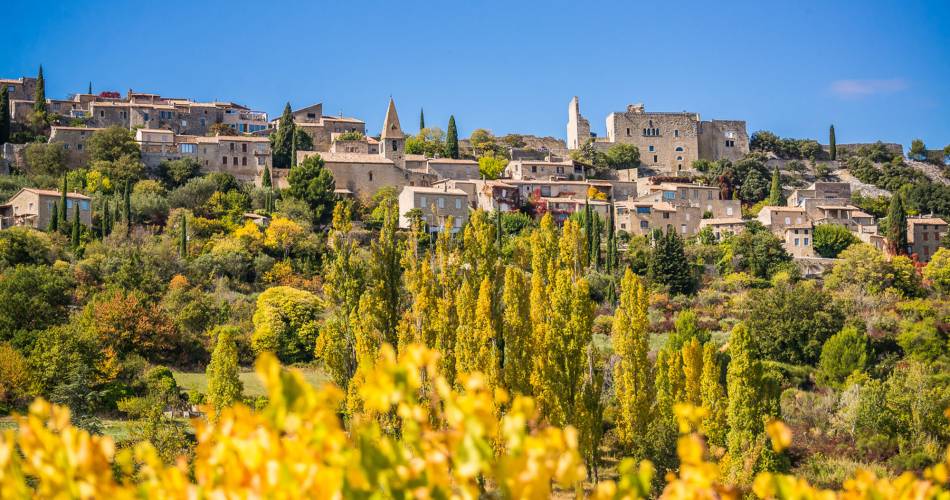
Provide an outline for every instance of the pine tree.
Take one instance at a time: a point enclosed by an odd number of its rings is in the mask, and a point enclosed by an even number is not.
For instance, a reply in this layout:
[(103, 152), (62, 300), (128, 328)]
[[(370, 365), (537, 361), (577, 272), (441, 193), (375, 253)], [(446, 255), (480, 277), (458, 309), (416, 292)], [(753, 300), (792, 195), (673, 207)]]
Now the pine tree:
[(45, 82), (42, 65), (40, 65), (36, 81), (33, 110), (37, 115), (45, 115), (46, 111)]
[(503, 298), (504, 310), (502, 318), (502, 330), (504, 337), (503, 365), (504, 385), (513, 394), (531, 395), (530, 377), (533, 354), (533, 339), (531, 335), (530, 314), (530, 295), (528, 282), (524, 272), (514, 266), (508, 266), (505, 273)]
[(770, 191), (768, 204), (774, 206), (783, 204), (782, 195), (782, 190), (780, 180), (780, 173), (777, 166), (775, 167), (772, 174)]
[(620, 304), (615, 312), (612, 329), (612, 343), (619, 359), (614, 366), (614, 381), (617, 401), (619, 406), (617, 416), (617, 429), (620, 442), (637, 459), (646, 458), (646, 435), (651, 417), (651, 407), (655, 394), (650, 371), (647, 314), (648, 296), (642, 282), (631, 270), (627, 268), (621, 283)]
[(906, 253), (908, 245), (907, 226), (907, 217), (901, 194), (896, 191), (892, 196), (888, 211), (886, 237), (890, 252), (895, 255), (900, 255)]
[(703, 347), (703, 369), (700, 389), (703, 408), (707, 411), (707, 417), (703, 420), (702, 431), (712, 445), (719, 447), (724, 447), (726, 443), (725, 439), (727, 430), (726, 413), (727, 401), (723, 386), (720, 380), (721, 374), (721, 368), (717, 358), (717, 352), (712, 343), (706, 343)]
[(272, 182), (270, 168), (267, 166), (265, 166), (262, 173), (262, 178), (261, 183), (263, 188), (272, 188)]
[(684, 391), (683, 398), (685, 402), (697, 407), (702, 405), (701, 390), (701, 380), (703, 368), (703, 348), (698, 338), (693, 337), (691, 341), (683, 345), (681, 352), (684, 381)]
[(829, 130), (829, 151), (831, 160), (836, 160), (837, 153), (835, 131), (833, 123)]
[(78, 249), (80, 244), (81, 224), (79, 214), (79, 208), (78, 204), (75, 204), (73, 213), (74, 215), (71, 230), (71, 244), (74, 249)]
[(661, 234), (657, 241), (648, 269), (649, 277), (657, 283), (668, 286), (671, 294), (686, 294), (692, 291), (694, 282), (690, 266), (685, 254), (682, 240), (670, 227), (665, 234)]
[(446, 156), (450, 158), (457, 159), (459, 158), (459, 152), (458, 133), (454, 116), (453, 114), (449, 120), (447, 131), (446, 146)]
[(747, 483), (755, 473), (759, 471), (760, 454), (764, 448), (761, 441), (764, 431), (763, 390), (763, 371), (759, 357), (754, 350), (752, 335), (744, 324), (740, 323), (732, 330), (729, 346), (731, 359), (727, 371), (728, 398), (727, 417), (728, 428), (727, 443), (731, 473), (734, 480), (741, 483)]
[(206, 370), (208, 381), (208, 389), (207, 400), (212, 409), (211, 418), (213, 422), (221, 410), (241, 401), (243, 389), (243, 384), (239, 377), (238, 355), (237, 351), (236, 338), (238, 331), (236, 327), (228, 326), (216, 327), (217, 340)]
[(183, 212), (181, 215), (181, 229), (179, 239), (179, 257), (183, 259), (188, 256), (188, 249), (187, 224), (187, 220), (186, 216)]
[(131, 234), (132, 223), (131, 208), (131, 193), (130, 182), (125, 182), (124, 193), (123, 216), (128, 234)]
[(420, 134), (424, 128), (425, 130), (425, 124), (424, 111), (421, 107), (420, 112), (420, 122), (419, 126)]
[(9, 141), (11, 130), (9, 93), (7, 88), (4, 84), (0, 90), (0, 145), (1, 145)]

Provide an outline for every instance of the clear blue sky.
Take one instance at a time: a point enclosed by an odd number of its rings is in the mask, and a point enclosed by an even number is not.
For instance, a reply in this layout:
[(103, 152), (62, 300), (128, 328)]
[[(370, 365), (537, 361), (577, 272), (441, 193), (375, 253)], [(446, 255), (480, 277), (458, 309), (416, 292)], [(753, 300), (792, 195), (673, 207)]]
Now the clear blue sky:
[(48, 96), (57, 97), (84, 90), (91, 79), (95, 90), (137, 90), (173, 96), (236, 101), (276, 116), (288, 100), (296, 107), (323, 101), (325, 112), (364, 118), (371, 134), (378, 133), (389, 96), (394, 96), (405, 130), (416, 131), (420, 106), (425, 108), (427, 124), (444, 127), (450, 114), (455, 114), (462, 135), (476, 128), (564, 137), (568, 100), (576, 94), (595, 131), (603, 134), (605, 115), (642, 101), (650, 111), (697, 111), (705, 118), (746, 119), (750, 132), (766, 128), (784, 136), (826, 139), (828, 124), (835, 123), (839, 143), (880, 140), (908, 143), (919, 136), (932, 148), (950, 143), (950, 0), (838, 1), (824, 0), (748, 1), (488, 2), (475, 1), (387, 2), (186, 1), (134, 2), (9, 0), (3, 3), (5, 41), (0, 46), (0, 76), (34, 75), (39, 64), (45, 65)]

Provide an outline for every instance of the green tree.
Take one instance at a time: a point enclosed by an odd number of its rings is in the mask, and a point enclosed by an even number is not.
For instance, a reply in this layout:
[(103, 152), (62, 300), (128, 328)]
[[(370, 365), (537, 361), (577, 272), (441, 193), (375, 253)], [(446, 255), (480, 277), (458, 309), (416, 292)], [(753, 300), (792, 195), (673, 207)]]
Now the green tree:
[(504, 336), (503, 367), (504, 382), (507, 389), (516, 394), (531, 395), (530, 377), (534, 354), (534, 340), (531, 335), (530, 312), (530, 297), (529, 284), (524, 272), (514, 266), (508, 266), (505, 271), (504, 288), (502, 299), (504, 306), (502, 318), (502, 331)]
[(176, 160), (163, 161), (160, 166), (163, 178), (170, 189), (184, 185), (187, 181), (200, 175), (200, 165), (197, 160), (190, 158), (184, 158)]
[(832, 124), (829, 130), (829, 147), (830, 159), (834, 161), (837, 159), (837, 154), (836, 139), (834, 125)]
[(913, 139), (908, 155), (910, 158), (918, 161), (922, 161), (926, 160), (927, 156), (927, 152), (926, 147), (924, 143), (921, 139)]
[(665, 234), (661, 234), (657, 240), (653, 254), (649, 264), (648, 272), (650, 279), (659, 284), (667, 286), (672, 294), (687, 294), (692, 292), (695, 283), (689, 263), (686, 257), (682, 240), (670, 227)]
[(615, 170), (635, 168), (640, 165), (640, 154), (638, 148), (634, 145), (618, 143), (610, 147), (606, 153), (606, 157), (608, 165)]
[(261, 181), (262, 187), (267, 188), (272, 188), (272, 181), (270, 169), (268, 166), (265, 166), (262, 173), (262, 177)]
[(841, 290), (845, 293), (852, 293), (858, 291), (871, 295), (879, 295), (890, 289), (907, 297), (912, 297), (920, 294), (920, 279), (918, 274), (913, 268), (913, 263), (905, 256), (897, 256), (890, 260), (880, 251), (868, 244), (858, 243), (851, 246), (839, 254), (840, 262), (836, 263), (826, 281), (826, 290)]
[(472, 327), (461, 330), (464, 335), (458, 335), (456, 343), (456, 370), (458, 374), (463, 374), (479, 372), (485, 376), (485, 381), (488, 386), (493, 388), (497, 387), (499, 380), (499, 355), (495, 338), (495, 328), (492, 322), (493, 310), (492, 301), (493, 287), (486, 276), (479, 285), (473, 320)]
[(813, 245), (815, 250), (821, 257), (830, 258), (835, 258), (843, 251), (851, 245), (861, 241), (844, 226), (839, 224), (820, 224), (814, 227), (813, 238)]
[(187, 258), (188, 254), (188, 242), (187, 223), (187, 219), (186, 214), (182, 211), (181, 218), (181, 222), (179, 238), (179, 257), (183, 259)]
[(295, 133), (295, 125), (292, 111), (289, 101), (285, 106), (281, 118), (279, 119), (277, 131), (271, 135), (272, 161), (275, 168), (291, 168), (291, 155), (292, 145)]
[(818, 378), (822, 383), (837, 387), (842, 383), (853, 373), (864, 369), (868, 360), (868, 338), (854, 326), (848, 326), (829, 338), (822, 347), (818, 368)]
[(695, 338), (701, 343), (705, 343), (709, 341), (710, 335), (708, 331), (700, 327), (696, 313), (691, 310), (687, 309), (680, 312), (676, 317), (674, 324), (674, 329), (666, 343), (665, 349), (670, 350), (678, 350)]
[(241, 400), (243, 389), (243, 384), (239, 377), (238, 357), (236, 339), (239, 333), (238, 327), (230, 326), (218, 326), (211, 332), (211, 336), (217, 338), (210, 362), (206, 369), (208, 385), (207, 401), (213, 410), (212, 419), (223, 409)]
[(131, 196), (130, 182), (126, 182), (124, 187), (123, 196), (123, 219), (126, 226), (127, 234), (131, 233), (132, 225)]
[(68, 227), (67, 209), (68, 203), (67, 204), (68, 184), (67, 173), (64, 171), (63, 176), (62, 185), (60, 194), (61, 198), (59, 206), (59, 219), (64, 230)]
[(33, 175), (41, 175), (58, 176), (66, 172), (67, 168), (67, 154), (62, 144), (58, 143), (31, 143), (25, 147), (24, 154), (27, 168), (26, 173)]
[(322, 309), (319, 298), (309, 292), (286, 286), (276, 286), (267, 289), (258, 296), (256, 307), (253, 317), (254, 330), (251, 341), (252, 347), (256, 353), (267, 352), (275, 353), (282, 362), (289, 363), (310, 360), (318, 330), (318, 324)]
[(728, 402), (721, 380), (722, 371), (716, 348), (711, 342), (703, 345), (703, 369), (701, 381), (701, 392), (702, 406), (708, 413), (702, 424), (702, 431), (712, 445), (719, 447), (725, 447), (728, 428), (726, 417), (726, 413)]
[(451, 115), (448, 123), (446, 145), (446, 156), (450, 158), (457, 159), (459, 158), (459, 152), (458, 133), (455, 120), (454, 115)]
[(289, 187), (286, 191), (289, 195), (306, 203), (310, 210), (311, 221), (318, 226), (326, 223), (332, 215), (333, 207), (335, 203), (335, 183), (332, 173), (324, 166), (324, 162), (317, 153), (309, 156), (296, 166), (292, 168), (288, 176)]
[(640, 279), (627, 269), (621, 282), (619, 306), (615, 312), (612, 328), (612, 343), (619, 358), (614, 367), (614, 379), (616, 398), (619, 405), (617, 416), (618, 437), (621, 443), (635, 458), (641, 459), (647, 457), (647, 436), (648, 426), (652, 418), (651, 407), (655, 394), (650, 371), (647, 310), (648, 302), (647, 292)]
[(930, 281), (932, 287), (939, 293), (945, 295), (950, 294), (950, 249), (946, 248), (939, 248), (936, 253), (932, 256), (930, 261), (923, 270), (923, 274), (926, 279)]
[(58, 203), (51, 213), (48, 229), (51, 233), (59, 231), (59, 214)]
[(496, 179), (503, 173), (508, 163), (508, 159), (492, 156), (483, 156), (478, 159), (479, 171), (484, 179)]
[(14, 226), (0, 232), (0, 270), (22, 264), (32, 265), (37, 264), (52, 264), (52, 243), (49, 237), (42, 232), (26, 226)]
[(86, 149), (90, 162), (100, 161), (115, 162), (127, 156), (139, 159), (140, 155), (140, 149), (132, 131), (119, 126), (114, 126), (101, 130), (95, 131), (86, 142)]
[(0, 342), (10, 341), (27, 332), (44, 329), (64, 321), (67, 316), (67, 308), (71, 302), (71, 293), (73, 282), (65, 272), (46, 265), (20, 265), (5, 269), (0, 276)]
[(0, 88), (0, 145), (9, 142), (11, 132), (10, 109), (9, 93), (6, 85)]
[(365, 293), (373, 295), (371, 303), (374, 308), (367, 312), (373, 316), (373, 324), (379, 327), (380, 338), (394, 347), (398, 346), (398, 326), (401, 319), (404, 299), (402, 287), (403, 270), (401, 263), (402, 248), (397, 232), (399, 214), (397, 205), (391, 202), (384, 209), (382, 224), (378, 238), (371, 244), (367, 275), (369, 286)]
[(46, 114), (47, 110), (46, 104), (45, 85), (45, 81), (42, 64), (40, 65), (36, 81), (33, 109), (34, 113), (41, 116)]
[(81, 224), (79, 214), (79, 206), (77, 203), (74, 207), (73, 213), (74, 217), (71, 226), (71, 245), (74, 250), (79, 248), (80, 244)]
[(419, 128), (420, 132), (424, 129), (426, 128), (425, 125), (424, 109), (420, 108), (420, 115)]
[(813, 365), (818, 361), (822, 346), (826, 340), (841, 329), (844, 319), (843, 315), (827, 293), (823, 291), (811, 280), (796, 284), (788, 283), (780, 284), (756, 294), (752, 298), (745, 327), (752, 332), (758, 352), (766, 359), (801, 365), (805, 364)]
[(893, 193), (888, 211), (886, 237), (889, 249), (893, 255), (901, 255), (906, 253), (908, 245), (907, 226), (907, 216), (903, 201), (903, 196), (899, 193)]
[(770, 190), (768, 201), (768, 205), (784, 205), (784, 200), (782, 194), (782, 190), (780, 178), (780, 173), (778, 167), (773, 168)]

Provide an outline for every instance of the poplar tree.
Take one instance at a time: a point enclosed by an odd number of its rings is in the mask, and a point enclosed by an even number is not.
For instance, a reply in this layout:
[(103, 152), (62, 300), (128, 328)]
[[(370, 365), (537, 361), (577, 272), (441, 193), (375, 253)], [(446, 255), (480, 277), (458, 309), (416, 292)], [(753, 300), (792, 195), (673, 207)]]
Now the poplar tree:
[(829, 151), (831, 160), (836, 160), (837, 153), (836, 144), (836, 139), (834, 125), (832, 124), (829, 130)]
[(667, 363), (668, 377), (668, 383), (670, 400), (675, 404), (685, 402), (685, 380), (683, 368), (683, 359), (681, 350), (670, 350), (666, 359)]
[(487, 278), (484, 278), (479, 286), (474, 318), (474, 327), (472, 331), (472, 336), (468, 339), (471, 343), (462, 343), (459, 349), (461, 364), (459, 372), (480, 372), (484, 375), (487, 385), (492, 388), (497, 387), (499, 378), (498, 367), (498, 355), (494, 337), (495, 332), (492, 320), (493, 313), (492, 302), (492, 285)]
[(181, 215), (181, 228), (179, 244), (179, 257), (183, 259), (187, 257), (188, 253), (187, 234), (187, 220), (186, 216), (183, 212)]
[(711, 444), (720, 447), (724, 447), (726, 443), (725, 439), (727, 430), (726, 413), (727, 402), (725, 392), (720, 380), (721, 370), (715, 347), (710, 343), (706, 343), (703, 347), (703, 369), (701, 381), (701, 390), (702, 407), (707, 411), (707, 416), (704, 420), (702, 426), (703, 433)]
[(526, 395), (531, 395), (530, 375), (534, 351), (533, 346), (534, 340), (531, 335), (530, 314), (530, 293), (527, 279), (524, 273), (516, 267), (508, 266), (505, 273), (503, 296), (502, 300), (504, 307), (502, 318), (502, 331), (504, 336), (503, 369), (503, 377), (505, 386), (511, 393)]
[(727, 419), (729, 430), (727, 436), (727, 444), (731, 473), (735, 481), (745, 483), (758, 471), (760, 459), (758, 455), (765, 448), (761, 439), (764, 433), (763, 390), (763, 370), (759, 357), (755, 351), (751, 333), (744, 324), (740, 323), (733, 328), (729, 342), (730, 360), (727, 371), (728, 396)]
[(434, 320), (435, 348), (440, 352), (441, 356), (439, 360), (440, 370), (448, 383), (454, 384), (455, 378), (455, 356), (456, 334), (458, 327), (458, 317), (456, 309), (456, 294), (461, 279), (459, 271), (460, 259), (457, 250), (454, 246), (451, 231), (453, 220), (449, 217), (444, 228), (438, 235), (435, 246), (434, 265), (437, 270), (438, 295), (437, 302), (437, 314)]
[(463, 279), (461, 287), (456, 296), (457, 329), (454, 343), (455, 365), (454, 371), (456, 375), (466, 373), (471, 362), (475, 334), (475, 317), (476, 301), (475, 292), (467, 279)]
[(684, 380), (684, 386), (683, 401), (697, 407), (702, 406), (701, 387), (701, 382), (703, 367), (703, 348), (698, 339), (694, 337), (688, 343), (684, 344), (681, 350), (682, 364)]
[(594, 482), (598, 481), (599, 448), (603, 435), (603, 424), (604, 400), (603, 396), (604, 384), (604, 376), (603, 371), (599, 366), (593, 343), (589, 343), (586, 348), (586, 372), (580, 388), (580, 392), (575, 409), (574, 425), (578, 432), (578, 447), (587, 467), (588, 477), (592, 478)]
[(45, 82), (42, 65), (40, 65), (37, 76), (34, 97), (34, 103), (33, 107), (34, 113), (41, 115), (45, 115), (46, 111)]
[(619, 306), (615, 312), (612, 327), (612, 343), (619, 359), (614, 366), (614, 382), (618, 406), (617, 419), (618, 438), (623, 446), (637, 459), (645, 458), (648, 451), (646, 447), (648, 427), (651, 419), (651, 405), (656, 397), (650, 371), (647, 310), (648, 302), (647, 292), (642, 282), (631, 270), (627, 269), (621, 282)]
[(327, 370), (337, 385), (346, 391), (357, 369), (357, 365), (362, 363), (373, 364), (376, 347), (367, 350), (370, 354), (367, 359), (359, 359), (357, 351), (357, 342), (355, 329), (355, 314), (360, 306), (360, 295), (364, 285), (361, 267), (356, 257), (356, 242), (351, 239), (350, 233), (352, 228), (350, 202), (340, 201), (334, 207), (332, 224), (328, 241), (328, 254), (324, 266), (324, 280), (323, 287), (324, 301), (328, 306), (327, 316), (320, 330), (314, 354), (323, 361)]
[(905, 253), (908, 245), (907, 226), (907, 217), (901, 194), (896, 191), (892, 196), (887, 215), (887, 226), (886, 237), (889, 249), (893, 255), (900, 255)]
[(403, 296), (402, 291), (402, 267), (400, 263), (402, 253), (397, 233), (398, 216), (398, 207), (392, 202), (386, 202), (383, 208), (383, 219), (378, 238), (371, 244), (367, 281), (370, 285), (365, 293), (372, 293), (377, 299), (372, 302), (375, 307), (370, 313), (376, 317), (376, 324), (380, 327), (383, 340), (396, 348), (398, 347), (398, 337), (397, 332), (402, 313)]
[(402, 261), (403, 269), (403, 278), (408, 296), (408, 308), (399, 327), (398, 340), (400, 350), (410, 343), (420, 343), (434, 349), (436, 340), (435, 319), (438, 315), (437, 290), (437, 283), (430, 261), (420, 253), (419, 245), (411, 242), (418, 242), (423, 233), (418, 225), (413, 226)]
[(449, 120), (447, 129), (446, 144), (446, 156), (450, 158), (457, 159), (459, 158), (459, 152), (458, 133), (454, 116), (452, 115)]
[(221, 410), (241, 401), (243, 389), (243, 384), (239, 377), (238, 355), (236, 342), (237, 328), (232, 326), (223, 326), (216, 328), (217, 340), (206, 370), (208, 381), (208, 402), (212, 409), (211, 418), (213, 422)]
[(4, 84), (0, 90), (0, 145), (1, 145), (9, 141), (10, 134), (11, 130), (9, 93), (7, 88)]
[(782, 192), (780, 180), (780, 174), (778, 167), (774, 167), (772, 175), (768, 205), (780, 205), (783, 203), (782, 198)]
[(575, 277), (581, 276), (583, 272), (587, 258), (588, 247), (582, 233), (580, 225), (569, 219), (564, 222), (558, 244), (558, 252), (559, 266), (570, 270)]

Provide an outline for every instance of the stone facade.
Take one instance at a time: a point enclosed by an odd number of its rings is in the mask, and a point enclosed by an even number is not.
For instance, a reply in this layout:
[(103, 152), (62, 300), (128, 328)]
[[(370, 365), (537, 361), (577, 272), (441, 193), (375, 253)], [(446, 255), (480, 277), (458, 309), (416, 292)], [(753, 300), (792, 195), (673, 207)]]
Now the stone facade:
[(802, 224), (795, 224), (783, 227), (782, 232), (785, 250), (794, 258), (807, 258), (815, 256), (813, 240), (813, 225), (807, 221)]
[(510, 161), (504, 170), (504, 177), (516, 180), (584, 180), (586, 176), (585, 169), (583, 165), (572, 160), (549, 156), (543, 160), (531, 160), (527, 159)]
[(0, 86), (6, 87), (8, 91), (8, 97), (11, 101), (16, 100), (31, 101), (35, 98), (36, 82), (36, 78), (28, 77), (22, 77), (15, 79), (0, 79)]
[(703, 214), (699, 207), (685, 205), (675, 206), (668, 202), (642, 201), (634, 201), (616, 202), (615, 207), (615, 229), (634, 235), (644, 236), (650, 234), (654, 230), (666, 231), (672, 230), (684, 237), (689, 237), (698, 233)]
[(741, 204), (740, 200), (722, 199), (718, 187), (706, 186), (696, 184), (667, 182), (658, 184), (643, 184), (644, 190), (636, 201), (666, 202), (674, 206), (690, 206), (699, 208), (701, 214), (707, 214), (713, 218), (726, 218), (741, 217)]
[[(29, 226), (39, 229), (46, 229), (49, 225), (51, 215), (57, 208), (61, 200), (61, 192), (57, 191), (27, 188), (23, 188), (0, 207), (0, 228), (5, 228), (17, 225)], [(79, 210), (79, 217), (82, 224), (90, 226), (92, 222), (92, 210), (90, 197), (77, 193), (67, 193), (67, 221), (72, 221), (76, 210)]]
[(399, 224), (401, 228), (410, 228), (410, 221), (406, 214), (411, 210), (416, 209), (421, 210), (431, 232), (438, 232), (442, 231), (447, 222), (449, 217), (453, 217), (453, 225), (450, 232), (457, 232), (467, 223), (469, 215), (469, 203), (467, 193), (459, 189), (450, 189), (446, 184), (439, 187), (404, 186), (398, 197), (400, 220)]
[(574, 97), (569, 105), (567, 143), (569, 149), (578, 149), (592, 139), (597, 149), (604, 150), (615, 144), (632, 144), (638, 148), (642, 165), (673, 174), (690, 169), (696, 159), (718, 160), (722, 159), (737, 160), (749, 152), (749, 139), (744, 121), (728, 120), (701, 121), (699, 114), (688, 112), (647, 112), (642, 104), (629, 105), (625, 112), (616, 112), (609, 114), (606, 120), (606, 140), (596, 138), (590, 129), (589, 121), (580, 114), (578, 98)]
[[(313, 141), (314, 151), (330, 151), (331, 145), (336, 136), (348, 132), (358, 132), (365, 135), (365, 121), (354, 118), (339, 116), (324, 116), (323, 111), (323, 103), (317, 103), (292, 112), (294, 123), (310, 136)], [(275, 130), (279, 122), (279, 119), (271, 122), (270, 127)]]
[(940, 248), (941, 241), (948, 232), (948, 223), (942, 219), (931, 216), (923, 216), (913, 217), (907, 217), (908, 229), (907, 235), (910, 254), (916, 254), (918, 261), (928, 263), (935, 252)]
[(757, 217), (758, 221), (771, 230), (773, 234), (780, 237), (784, 237), (786, 227), (796, 227), (811, 223), (804, 208), (800, 207), (778, 206), (765, 206), (760, 211)]
[(709, 227), (715, 239), (720, 240), (731, 234), (738, 234), (745, 230), (746, 225), (746, 221), (740, 218), (716, 218), (702, 219), (698, 227), (701, 232), (704, 228)]
[(244, 136), (217, 136), (213, 137), (194, 137), (195, 151), (195, 156), (204, 172), (223, 172), (232, 174), (240, 181), (259, 184), (260, 177), (265, 167), (272, 167), (271, 158), (270, 141), (267, 137)]
[(436, 176), (440, 179), (454, 179), (458, 180), (469, 179), (478, 179), (480, 176), (478, 162), (472, 160), (462, 159), (440, 158), (427, 159), (426, 166), (427, 172)]
[(85, 166), (88, 162), (88, 155), (85, 149), (87, 140), (96, 132), (103, 129), (96, 128), (52, 126), (49, 140), (49, 144), (57, 143), (62, 145), (66, 152), (67, 156), (67, 167), (73, 169)]

